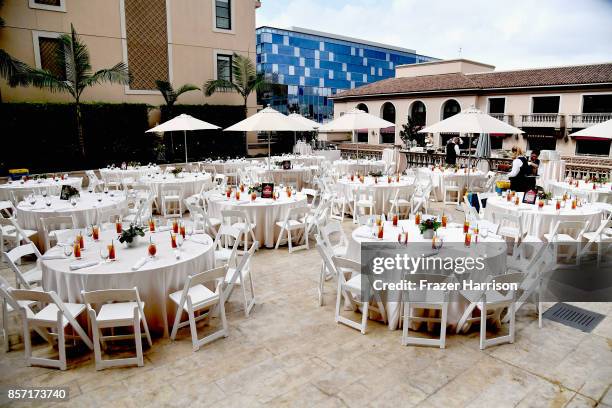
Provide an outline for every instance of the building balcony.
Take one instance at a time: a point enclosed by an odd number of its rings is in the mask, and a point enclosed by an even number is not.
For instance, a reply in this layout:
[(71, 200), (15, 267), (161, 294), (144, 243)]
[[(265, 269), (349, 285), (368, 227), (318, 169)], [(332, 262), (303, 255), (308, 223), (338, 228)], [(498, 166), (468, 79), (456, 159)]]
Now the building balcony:
[(569, 115), (570, 119), (568, 125), (569, 128), (585, 128), (612, 119), (612, 113), (584, 113), (582, 114), (575, 114)]
[(508, 114), (493, 113), (489, 113), (489, 115), (512, 126), (514, 125), (514, 115)]
[(545, 127), (559, 129), (565, 127), (565, 119), (564, 115), (560, 114), (550, 113), (526, 114), (520, 115), (520, 120), (519, 127)]

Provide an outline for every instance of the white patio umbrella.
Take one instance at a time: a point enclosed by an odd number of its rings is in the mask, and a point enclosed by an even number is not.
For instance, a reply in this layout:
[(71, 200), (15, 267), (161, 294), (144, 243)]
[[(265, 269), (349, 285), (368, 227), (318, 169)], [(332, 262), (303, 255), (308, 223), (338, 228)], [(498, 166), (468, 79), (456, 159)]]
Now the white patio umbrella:
[(603, 139), (612, 139), (612, 120), (608, 120), (573, 133), (568, 136), (575, 137), (585, 137)]
[[(292, 113), (287, 116), (288, 117), (302, 124), (311, 128), (310, 132), (311, 131), (318, 129), (321, 125), (320, 123), (316, 122), (304, 117), (301, 115), (297, 113)], [(296, 137), (296, 133), (294, 130), (294, 146), (297, 142)]]
[(453, 116), (420, 130), (419, 133), (467, 133), (469, 137), (467, 184), (468, 188), (470, 185), (470, 174), (471, 160), (472, 138), (474, 134), (489, 134), (493, 133), (512, 134), (517, 134), (524, 133), (522, 130), (497, 119), (472, 106)]
[(185, 162), (187, 165), (188, 159), (186, 131), (201, 130), (209, 130), (220, 129), (220, 127), (198, 119), (186, 114), (182, 114), (151, 129), (150, 129), (145, 132), (153, 132), (182, 131), (184, 132), (185, 150)]
[[(356, 108), (350, 110), (343, 115), (323, 125), (319, 129), (319, 131), (352, 131), (352, 139), (354, 140), (355, 131), (361, 129), (374, 129), (387, 128), (391, 126), (395, 126), (395, 124), (365, 112)], [(359, 145), (357, 142), (357, 156), (359, 159)]]
[(313, 131), (312, 127), (307, 126), (267, 106), (266, 108), (247, 118), (225, 129), (224, 131), (239, 131), (243, 132), (254, 131), (263, 131), (268, 132), (268, 168), (270, 168), (270, 132), (283, 131)]

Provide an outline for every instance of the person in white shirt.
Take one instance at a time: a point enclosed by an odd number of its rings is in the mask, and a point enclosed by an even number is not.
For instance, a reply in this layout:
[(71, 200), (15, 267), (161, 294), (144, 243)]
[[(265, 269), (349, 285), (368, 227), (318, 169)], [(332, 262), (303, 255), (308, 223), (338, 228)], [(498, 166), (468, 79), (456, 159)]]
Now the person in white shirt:
[(529, 180), (527, 177), (531, 172), (531, 167), (530, 167), (522, 149), (515, 145), (512, 149), (513, 162), (512, 163), (512, 169), (508, 175), (511, 185), (511, 190), (516, 191), (525, 192), (529, 187)]

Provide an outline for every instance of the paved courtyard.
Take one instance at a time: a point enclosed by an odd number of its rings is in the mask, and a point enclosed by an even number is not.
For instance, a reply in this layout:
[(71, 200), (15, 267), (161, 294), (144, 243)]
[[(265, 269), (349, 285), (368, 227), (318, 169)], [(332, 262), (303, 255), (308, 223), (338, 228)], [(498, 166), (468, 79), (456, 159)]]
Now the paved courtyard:
[[(18, 321), (11, 319), (11, 352), (0, 352), (0, 387), (64, 386), (69, 388), (70, 400), (58, 404), (79, 407), (211, 406), (250, 407), (263, 406), (354, 407), (368, 406), (410, 407), (511, 407), (612, 407), (612, 303), (579, 304), (607, 316), (592, 333), (586, 333), (546, 320), (539, 330), (534, 306), (527, 306), (518, 312), (516, 342), (479, 351), (477, 327), (463, 335), (448, 334), (446, 349), (400, 346), (401, 331), (390, 331), (383, 323), (370, 321), (366, 335), (334, 322), (335, 284), (331, 280), (326, 283), (325, 307), (318, 307), (316, 289), (321, 258), (315, 249), (288, 254), (286, 247), (278, 250), (259, 250), (252, 266), (258, 303), (249, 319), (243, 315), (240, 291), (235, 291), (228, 307), (230, 336), (193, 352), (188, 328), (181, 330), (175, 342), (162, 338), (154, 339), (153, 347), (145, 350), (145, 366), (95, 371), (92, 354), (80, 348), (70, 350), (68, 371), (25, 366)], [(57, 352), (38, 340), (35, 355)], [(2, 267), (0, 273), (14, 283), (11, 271)], [(354, 226), (349, 219), (343, 223), (348, 233)], [(0, 405), (8, 404), (8, 400), (0, 400)]]

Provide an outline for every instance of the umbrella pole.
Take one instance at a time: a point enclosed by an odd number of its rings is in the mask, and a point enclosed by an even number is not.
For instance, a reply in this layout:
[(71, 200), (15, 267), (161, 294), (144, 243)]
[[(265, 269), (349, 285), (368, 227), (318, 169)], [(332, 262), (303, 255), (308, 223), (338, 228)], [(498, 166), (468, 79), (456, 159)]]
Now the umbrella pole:
[(294, 149), (297, 143), (297, 138), (296, 133), (298, 132), (294, 131)]
[(271, 168), (271, 153), (270, 140), (270, 136), (271, 132), (268, 132), (268, 170), (272, 169)]
[(184, 130), (184, 135), (185, 151), (185, 163), (187, 166), (188, 161), (187, 144), (186, 134), (186, 130)]

